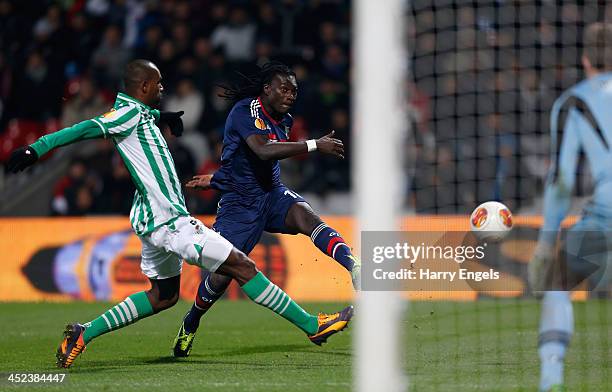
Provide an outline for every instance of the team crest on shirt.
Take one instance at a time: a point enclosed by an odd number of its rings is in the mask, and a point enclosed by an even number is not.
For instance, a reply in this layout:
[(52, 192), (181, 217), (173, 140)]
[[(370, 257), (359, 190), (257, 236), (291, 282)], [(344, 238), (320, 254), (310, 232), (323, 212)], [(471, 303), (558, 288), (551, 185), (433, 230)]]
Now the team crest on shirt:
[(115, 114), (116, 116), (116, 110), (114, 107), (107, 112), (101, 116), (107, 119), (112, 118)]
[(267, 125), (265, 123), (261, 118), (257, 117), (254, 122), (256, 128), (260, 129), (261, 130), (265, 130), (267, 129)]

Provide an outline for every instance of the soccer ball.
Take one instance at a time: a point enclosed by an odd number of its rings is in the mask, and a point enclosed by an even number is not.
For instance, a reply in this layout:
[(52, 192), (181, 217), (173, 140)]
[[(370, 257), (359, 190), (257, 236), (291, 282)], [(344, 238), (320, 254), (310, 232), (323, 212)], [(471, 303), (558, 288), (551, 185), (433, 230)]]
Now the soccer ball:
[(507, 236), (513, 226), (512, 215), (509, 209), (502, 203), (494, 201), (488, 201), (478, 206), (472, 213), (470, 217), (470, 222), (471, 230), (479, 240), (486, 240), (495, 242), (500, 241)]

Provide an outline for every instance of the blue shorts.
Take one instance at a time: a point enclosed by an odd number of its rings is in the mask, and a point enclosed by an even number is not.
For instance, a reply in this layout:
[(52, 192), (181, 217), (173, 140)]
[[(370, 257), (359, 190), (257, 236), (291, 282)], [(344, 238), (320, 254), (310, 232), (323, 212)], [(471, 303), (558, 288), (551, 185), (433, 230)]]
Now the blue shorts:
[(281, 186), (257, 198), (248, 198), (232, 192), (224, 194), (220, 200), (215, 223), (212, 228), (218, 232), (238, 249), (248, 255), (259, 241), (261, 236), (264, 231), (273, 233), (298, 234), (285, 226), (285, 219), (289, 208), (297, 202), (307, 202), (300, 195), (290, 190), (286, 186)]

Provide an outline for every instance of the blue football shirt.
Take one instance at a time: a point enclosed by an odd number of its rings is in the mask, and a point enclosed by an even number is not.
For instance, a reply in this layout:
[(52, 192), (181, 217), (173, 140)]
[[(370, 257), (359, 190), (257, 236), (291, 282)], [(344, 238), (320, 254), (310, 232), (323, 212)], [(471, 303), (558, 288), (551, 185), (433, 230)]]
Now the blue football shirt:
[(260, 160), (249, 147), (245, 139), (254, 134), (264, 135), (272, 142), (284, 142), (288, 140), (291, 127), (293, 123), (291, 115), (286, 114), (281, 121), (276, 121), (265, 110), (259, 97), (242, 99), (235, 104), (229, 114), (225, 124), (221, 168), (215, 173), (211, 182), (211, 186), (224, 192), (234, 192), (245, 197), (258, 197), (281, 185), (280, 176), (280, 166), (278, 160)]

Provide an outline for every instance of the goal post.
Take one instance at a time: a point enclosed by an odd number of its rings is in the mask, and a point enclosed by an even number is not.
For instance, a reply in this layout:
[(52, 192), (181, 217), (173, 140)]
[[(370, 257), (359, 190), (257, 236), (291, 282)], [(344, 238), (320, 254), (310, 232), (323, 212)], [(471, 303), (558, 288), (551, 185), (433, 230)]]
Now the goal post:
[[(354, 3), (353, 26), (353, 58), (352, 101), (354, 153), (352, 176), (355, 193), (355, 213), (358, 222), (356, 238), (361, 238), (362, 231), (386, 231), (397, 230), (400, 217), (403, 182), (401, 163), (403, 158), (400, 150), (402, 133), (406, 126), (404, 92), (406, 63), (408, 59), (402, 38), (403, 34), (404, 2), (400, 0), (386, 0), (383, 5), (379, 2), (368, 0), (358, 0)], [(356, 355), (354, 374), (355, 389), (359, 391), (402, 391), (407, 389), (407, 380), (402, 373), (402, 357), (401, 320), (403, 316), (404, 301), (399, 293), (390, 291), (363, 291), (358, 294), (354, 340)], [(366, 257), (362, 263), (369, 263)]]

